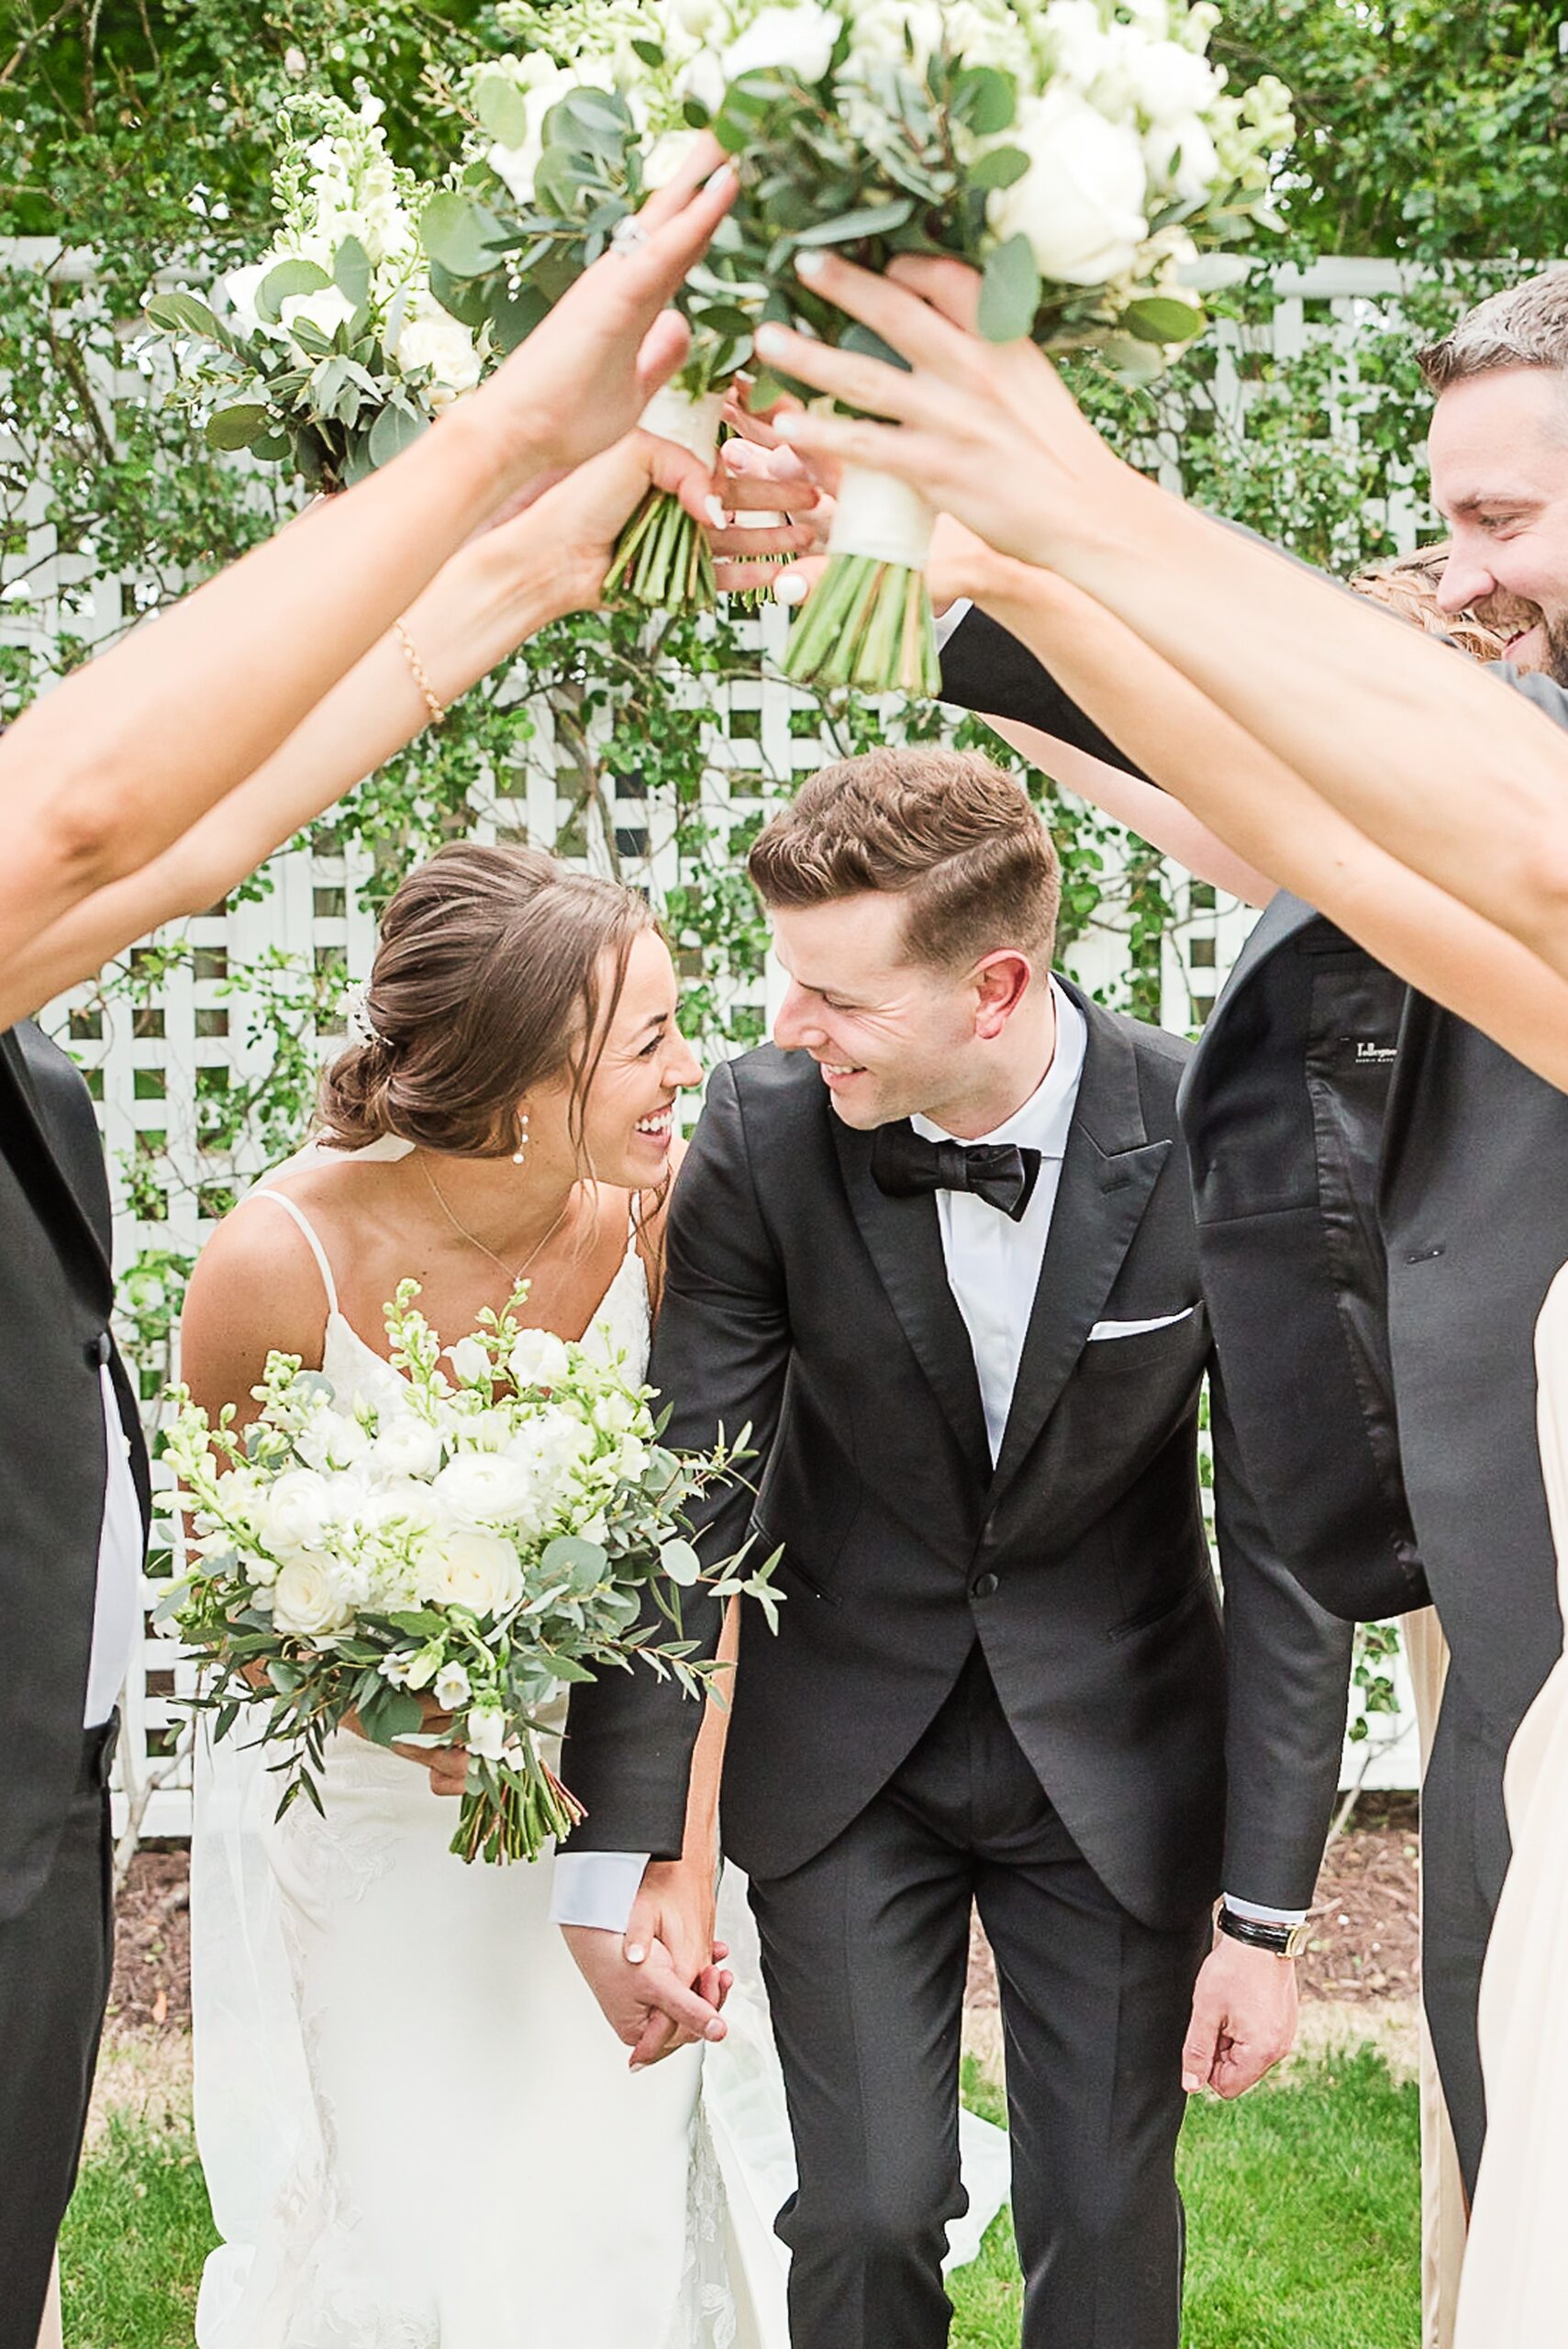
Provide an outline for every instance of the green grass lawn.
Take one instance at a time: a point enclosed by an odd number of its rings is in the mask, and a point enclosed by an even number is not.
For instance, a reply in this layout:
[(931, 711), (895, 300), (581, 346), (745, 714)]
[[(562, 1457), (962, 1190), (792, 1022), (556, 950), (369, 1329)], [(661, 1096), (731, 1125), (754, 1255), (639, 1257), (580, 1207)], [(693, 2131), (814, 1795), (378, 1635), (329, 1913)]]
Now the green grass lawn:
[[(1418, 2336), (1418, 2107), (1415, 2086), (1395, 2084), (1378, 2055), (1366, 2052), (1297, 2068), (1289, 2087), (1258, 2093), (1233, 2107), (1207, 2101), (1193, 2110), (1184, 2134), (1181, 2170), (1190, 2224), (1185, 2349), (1412, 2349)], [(115, 2121), (84, 2167), (61, 2243), (69, 2349), (190, 2349), (192, 2311), (202, 2261), (214, 2238), (205, 2189), (189, 2136)], [(1006, 2215), (991, 2229), (980, 2259), (954, 2279), (953, 2349), (1017, 2349), (1020, 2286)], [(1000, 2121), (999, 2099), (972, 2065), (965, 2090), (975, 2109)]]

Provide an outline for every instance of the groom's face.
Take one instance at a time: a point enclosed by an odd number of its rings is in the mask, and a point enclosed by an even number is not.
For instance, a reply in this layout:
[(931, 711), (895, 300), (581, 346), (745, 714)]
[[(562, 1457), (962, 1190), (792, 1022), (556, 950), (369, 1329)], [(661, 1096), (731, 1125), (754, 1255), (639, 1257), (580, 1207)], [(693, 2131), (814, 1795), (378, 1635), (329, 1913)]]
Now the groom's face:
[(784, 1051), (806, 1051), (817, 1062), (837, 1115), (851, 1127), (865, 1130), (920, 1112), (945, 1123), (941, 1111), (962, 1099), (975, 1054), (975, 992), (961, 976), (912, 958), (906, 943), (905, 901), (895, 894), (872, 892), (810, 907), (772, 909), (774, 950), (790, 983), (773, 1022), (774, 1041)]
[(1507, 367), (1457, 381), (1442, 392), (1433, 412), (1429, 439), (1433, 499), (1451, 529), (1451, 550), (1439, 591), (1439, 601), (1451, 614), (1469, 609), (1505, 638), (1504, 658), (1523, 670), (1543, 671), (1568, 685), (1568, 373), (1554, 368)]

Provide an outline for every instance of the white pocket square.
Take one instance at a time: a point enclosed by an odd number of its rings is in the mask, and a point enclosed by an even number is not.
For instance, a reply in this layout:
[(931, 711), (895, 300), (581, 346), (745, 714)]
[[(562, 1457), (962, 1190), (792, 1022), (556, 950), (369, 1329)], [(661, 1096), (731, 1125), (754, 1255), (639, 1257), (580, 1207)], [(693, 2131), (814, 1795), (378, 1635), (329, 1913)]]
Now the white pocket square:
[(1089, 1333), (1089, 1343), (1134, 1337), (1173, 1326), (1192, 1317), (1196, 1309), (1195, 1306), (1190, 1306), (1180, 1312), (1151, 1319), (1126, 1321), (1104, 1320), (1095, 1323)]

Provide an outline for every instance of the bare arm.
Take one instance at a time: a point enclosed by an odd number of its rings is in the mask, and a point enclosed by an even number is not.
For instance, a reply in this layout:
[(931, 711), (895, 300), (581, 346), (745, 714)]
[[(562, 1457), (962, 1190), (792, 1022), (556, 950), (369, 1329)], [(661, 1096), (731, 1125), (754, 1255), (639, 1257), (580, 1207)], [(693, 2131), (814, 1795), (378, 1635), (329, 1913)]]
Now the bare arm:
[[(49, 1000), (161, 924), (209, 907), (358, 781), (424, 729), (428, 712), (397, 639), (386, 633), (306, 718), (274, 754), (201, 818), (183, 837), (139, 871), (85, 896), (0, 972), (0, 1026)], [(568, 476), (516, 518), (472, 540), (450, 558), (404, 618), (439, 701), (449, 706), (549, 620), (597, 600), (617, 531), (654, 477), (700, 513), (708, 481), (696, 461), (673, 444), (635, 434)]]
[(1391, 631), (1383, 617), (1267, 547), (1243, 540), (1120, 463), (1081, 414), (1048, 362), (1029, 344), (988, 345), (974, 333), (979, 278), (957, 262), (906, 258), (883, 280), (827, 254), (806, 257), (812, 284), (912, 361), (909, 373), (767, 326), (759, 332), (759, 355), (852, 406), (896, 420), (893, 426), (806, 413), (780, 418), (779, 434), (809, 457), (879, 466), (914, 483), (1005, 555), (1050, 566), (1114, 615), (1357, 830), (1562, 973), (1568, 974), (1568, 745), (1541, 714), (1415, 630)]
[(6, 816), (7, 854), (0, 876), (0, 973), (39, 931), (85, 896), (144, 866), (270, 757), (328, 691), (372, 647), (475, 528), (525, 483), (592, 455), (629, 429), (648, 392), (681, 361), (685, 330), (658, 316), (734, 196), (734, 174), (723, 172), (697, 196), (675, 183), (648, 207), (653, 232), (628, 255), (609, 254), (578, 282), (487, 386), (455, 407), (389, 467), (290, 528), (34, 705), (0, 744), (0, 803)]

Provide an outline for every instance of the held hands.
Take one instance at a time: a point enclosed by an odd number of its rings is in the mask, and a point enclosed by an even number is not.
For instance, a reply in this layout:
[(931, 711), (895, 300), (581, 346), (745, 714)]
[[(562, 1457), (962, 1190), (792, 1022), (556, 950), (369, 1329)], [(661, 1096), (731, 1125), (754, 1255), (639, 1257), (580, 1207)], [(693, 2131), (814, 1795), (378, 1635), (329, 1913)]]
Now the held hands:
[(1245, 2093), (1290, 2052), (1297, 2030), (1298, 1998), (1295, 1962), (1247, 1945), (1218, 1933), (1214, 1946), (1198, 1976), (1182, 2059), (1184, 2090), (1192, 2095), (1207, 2087), (1230, 2100)]
[(900, 256), (883, 278), (824, 252), (809, 252), (800, 262), (813, 289), (866, 325), (911, 362), (907, 373), (865, 354), (839, 350), (772, 323), (758, 330), (757, 351), (767, 363), (886, 423), (795, 410), (775, 415), (776, 435), (814, 467), (823, 459), (873, 468), (905, 480), (1000, 552), (1031, 563), (1046, 563), (1106, 501), (1136, 480), (1084, 419), (1047, 359), (1028, 341), (994, 345), (976, 333), (980, 277), (959, 262)]

